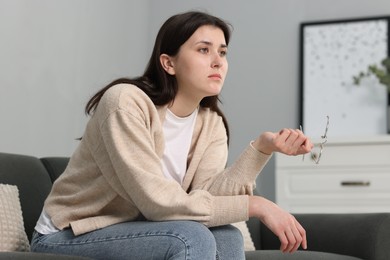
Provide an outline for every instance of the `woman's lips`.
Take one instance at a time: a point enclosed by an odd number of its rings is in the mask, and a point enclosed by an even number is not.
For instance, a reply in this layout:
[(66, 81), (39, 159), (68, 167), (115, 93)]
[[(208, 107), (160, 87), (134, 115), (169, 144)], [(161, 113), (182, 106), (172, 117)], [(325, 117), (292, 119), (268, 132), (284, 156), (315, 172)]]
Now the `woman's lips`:
[(222, 79), (221, 75), (219, 74), (212, 74), (208, 76), (210, 77), (208, 78), (213, 78)]

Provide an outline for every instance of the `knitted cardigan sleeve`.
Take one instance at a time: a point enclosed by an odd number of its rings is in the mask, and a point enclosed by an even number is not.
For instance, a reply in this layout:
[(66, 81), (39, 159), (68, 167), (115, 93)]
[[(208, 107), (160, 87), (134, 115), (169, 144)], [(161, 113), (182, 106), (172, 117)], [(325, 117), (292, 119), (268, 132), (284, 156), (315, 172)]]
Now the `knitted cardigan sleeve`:
[[(227, 156), (227, 139), (226, 130), (220, 116), (213, 120), (203, 123), (202, 132), (209, 131), (210, 133), (200, 135), (196, 141), (197, 145), (194, 145), (193, 152), (190, 154), (191, 162), (189, 166), (188, 174), (193, 174), (193, 178), (189, 188), (192, 190), (201, 189), (209, 191), (213, 196), (224, 196), (241, 195), (245, 194), (252, 195), (255, 187), (255, 181), (258, 175), (267, 163), (271, 156), (257, 151), (250, 143), (232, 165), (226, 168)], [(207, 143), (207, 145), (199, 145), (201, 143)]]

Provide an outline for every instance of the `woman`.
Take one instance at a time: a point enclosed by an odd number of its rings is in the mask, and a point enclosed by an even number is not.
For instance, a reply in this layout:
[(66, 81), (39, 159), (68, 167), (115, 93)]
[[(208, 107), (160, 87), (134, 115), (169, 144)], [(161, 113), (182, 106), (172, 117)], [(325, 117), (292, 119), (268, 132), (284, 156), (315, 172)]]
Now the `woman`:
[(300, 245), (306, 249), (306, 238), (305, 231), (295, 218), (265, 198), (252, 195), (255, 179), (274, 151), (292, 155), (305, 154), (311, 150), (313, 144), (300, 130), (284, 129), (277, 133), (265, 132), (249, 144), (238, 159), (226, 169), (228, 146), (228, 127), (226, 119), (218, 106), (218, 96), (222, 88), (228, 67), (226, 57), (231, 28), (223, 21), (206, 13), (188, 12), (173, 16), (164, 23), (157, 36), (153, 52), (144, 75), (138, 78), (116, 80), (98, 92), (87, 104), (86, 112), (92, 115), (82, 138), (65, 171), (54, 184), (51, 192), (46, 201), (33, 238), (32, 247), (34, 251), (80, 255), (103, 259), (244, 259), (243, 241), (240, 232), (228, 224), (246, 220), (250, 217), (257, 217), (280, 238), (282, 252), (295, 252)]

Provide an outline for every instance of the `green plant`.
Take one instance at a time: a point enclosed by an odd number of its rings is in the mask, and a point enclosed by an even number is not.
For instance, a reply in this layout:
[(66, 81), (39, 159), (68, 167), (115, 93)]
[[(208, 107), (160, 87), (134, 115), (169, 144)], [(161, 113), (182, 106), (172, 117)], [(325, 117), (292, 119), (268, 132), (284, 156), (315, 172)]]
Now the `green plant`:
[(353, 76), (353, 81), (355, 85), (360, 85), (362, 79), (369, 76), (373, 75), (377, 77), (380, 83), (386, 86), (389, 93), (390, 93), (390, 58), (388, 57), (380, 61), (384, 68), (380, 68), (376, 65), (369, 65), (366, 72), (360, 72), (358, 76)]

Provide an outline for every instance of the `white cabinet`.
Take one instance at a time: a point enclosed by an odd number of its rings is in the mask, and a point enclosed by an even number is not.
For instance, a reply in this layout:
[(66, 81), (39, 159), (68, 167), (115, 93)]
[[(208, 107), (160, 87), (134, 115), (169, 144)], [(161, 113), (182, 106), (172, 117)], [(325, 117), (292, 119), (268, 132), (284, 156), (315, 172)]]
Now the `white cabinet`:
[(390, 212), (390, 135), (369, 138), (343, 139), (333, 140), (329, 137), (322, 154), (321, 161), (317, 165), (308, 153), (302, 161), (302, 156), (287, 156), (279, 153), (275, 154), (276, 158), (276, 202), (287, 211), (294, 213), (345, 213), (368, 212)]

